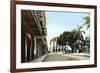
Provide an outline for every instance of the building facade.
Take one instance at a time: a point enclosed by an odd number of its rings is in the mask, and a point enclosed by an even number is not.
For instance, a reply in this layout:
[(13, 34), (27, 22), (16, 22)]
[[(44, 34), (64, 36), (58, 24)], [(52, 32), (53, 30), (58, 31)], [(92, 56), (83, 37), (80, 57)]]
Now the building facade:
[(71, 53), (72, 52), (72, 48), (68, 45), (68, 43), (65, 45), (61, 45), (57, 44), (58, 38), (59, 37), (55, 37), (51, 39), (53, 40), (50, 41), (50, 52), (58, 52), (67, 53)]
[(21, 61), (22, 63), (29, 62), (33, 61), (34, 60), (47, 53), (48, 50), (47, 45), (47, 38), (46, 40), (47, 33), (46, 24), (45, 13), (44, 11), (40, 11), (26, 10), (21, 10)]

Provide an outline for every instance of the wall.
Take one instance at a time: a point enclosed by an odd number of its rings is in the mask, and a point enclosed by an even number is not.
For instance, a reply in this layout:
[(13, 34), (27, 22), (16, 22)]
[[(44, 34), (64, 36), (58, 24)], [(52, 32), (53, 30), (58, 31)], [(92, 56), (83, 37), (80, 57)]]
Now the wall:
[[(0, 10), (1, 8), (0, 13), (0, 73), (10, 73), (9, 68), (10, 70), (10, 0), (1, 0), (0, 5)], [(100, 63), (99, 65), (100, 61), (100, 56), (99, 58), (100, 52), (99, 54), (100, 50), (100, 44), (99, 46), (100, 40), (99, 42), (100, 38), (99, 39), (100, 35), (100, 32), (99, 34), (100, 28), (99, 29), (100, 25), (100, 20), (99, 22), (100, 16), (99, 18), (100, 14), (100, 0), (32, 0), (35, 1), (39, 1), (52, 2), (65, 3), (69, 3), (84, 4), (97, 5), (98, 7), (98, 14), (99, 12), (97, 19), (98, 17), (98, 23), (97, 27), (98, 31), (97, 29), (98, 33), (97, 31), (98, 36), (96, 37), (98, 37), (97, 42), (98, 42), (97, 46), (98, 62), (98, 67), (96, 68), (89, 68), (77, 69), (61, 70), (46, 71), (36, 72), (29, 72), (32, 73), (74, 73), (72, 72), (77, 73), (88, 73), (86, 72), (91, 73), (99, 73), (100, 71)]]

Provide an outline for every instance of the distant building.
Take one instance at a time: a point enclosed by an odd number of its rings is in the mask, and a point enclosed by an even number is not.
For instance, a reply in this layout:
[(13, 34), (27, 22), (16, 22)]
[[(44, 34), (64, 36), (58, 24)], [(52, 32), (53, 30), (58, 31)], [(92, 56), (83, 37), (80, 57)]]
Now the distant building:
[(47, 33), (46, 24), (45, 13), (44, 11), (40, 11), (26, 10), (21, 10), (21, 61), (22, 63), (27, 62), (29, 62), (47, 53), (48, 50), (47, 45), (47, 41), (46, 37)]
[(53, 40), (50, 41), (50, 52), (58, 52), (67, 53), (71, 53), (72, 51), (72, 49), (68, 44), (64, 45), (59, 45), (57, 44), (58, 38), (59, 37), (55, 37), (51, 39)]

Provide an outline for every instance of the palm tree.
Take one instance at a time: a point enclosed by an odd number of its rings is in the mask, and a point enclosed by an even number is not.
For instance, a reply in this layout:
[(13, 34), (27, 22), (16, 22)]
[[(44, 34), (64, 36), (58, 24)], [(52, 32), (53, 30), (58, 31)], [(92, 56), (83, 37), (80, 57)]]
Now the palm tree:
[(82, 30), (81, 30), (83, 26), (81, 26), (77, 25), (77, 28), (72, 30), (73, 34), (74, 32), (74, 37), (77, 37), (78, 40), (83, 40), (83, 37), (82, 32), (84, 34), (86, 33)]
[(88, 30), (90, 26), (90, 18), (91, 17), (87, 16), (84, 18), (85, 22), (84, 24), (87, 28)]
[[(73, 47), (76, 48), (78, 48), (79, 51), (82, 51), (82, 44), (84, 43), (81, 43), (85, 40), (83, 38), (83, 34), (84, 34), (86, 33), (82, 30), (83, 26), (81, 26), (77, 25), (77, 28), (72, 30), (73, 35), (75, 42), (73, 43)], [(78, 47), (80, 47), (81, 45), (81, 48)]]

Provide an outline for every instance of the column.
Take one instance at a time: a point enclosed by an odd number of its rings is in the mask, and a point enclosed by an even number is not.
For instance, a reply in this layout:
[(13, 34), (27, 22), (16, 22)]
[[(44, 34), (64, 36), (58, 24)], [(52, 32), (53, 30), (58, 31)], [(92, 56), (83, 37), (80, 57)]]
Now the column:
[[(36, 42), (36, 38), (34, 36), (34, 55), (36, 56), (36, 51), (37, 53), (36, 49), (36, 45), (37, 47)], [(36, 58), (37, 57), (35, 57), (35, 58)]]
[(30, 61), (30, 54), (31, 46), (30, 48), (31, 44), (31, 41), (28, 37), (27, 42), (28, 40), (27, 47), (27, 61)]
[(22, 63), (25, 62), (25, 32), (21, 31), (21, 61)]
[(34, 37), (32, 37), (32, 41), (33, 39), (32, 44), (31, 55), (33, 61), (34, 59)]
[(54, 43), (54, 39), (53, 41), (53, 52), (55, 52), (55, 49), (54, 46), (55, 48)]

